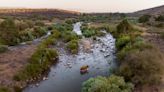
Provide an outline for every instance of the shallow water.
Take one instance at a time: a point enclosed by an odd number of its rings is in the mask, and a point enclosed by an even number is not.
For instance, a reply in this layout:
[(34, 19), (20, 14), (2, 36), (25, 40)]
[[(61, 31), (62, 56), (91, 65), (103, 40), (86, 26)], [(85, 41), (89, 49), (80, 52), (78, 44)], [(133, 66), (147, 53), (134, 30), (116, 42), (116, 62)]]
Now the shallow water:
[[(91, 45), (91, 51), (87, 53), (84, 51), (84, 47), (83, 44), (80, 44), (79, 52), (77, 55), (73, 55), (67, 54), (63, 48), (57, 48), (59, 52), (60, 56), (59, 57), (59, 63), (56, 65), (52, 66), (49, 74), (48, 75), (48, 80), (41, 81), (39, 84), (39, 86), (31, 85), (24, 90), (24, 92), (79, 92), (81, 91), (81, 87), (83, 82), (91, 77), (95, 77), (100, 75), (103, 76), (108, 76), (110, 73), (110, 68), (114, 68), (115, 66), (115, 54), (114, 56), (115, 50), (115, 39), (109, 34), (105, 35), (107, 36), (97, 38), (97, 41), (93, 41)], [(87, 74), (81, 75), (80, 72), (80, 67), (84, 65), (89, 65), (89, 70)], [(85, 38), (81, 40), (89, 40)]]

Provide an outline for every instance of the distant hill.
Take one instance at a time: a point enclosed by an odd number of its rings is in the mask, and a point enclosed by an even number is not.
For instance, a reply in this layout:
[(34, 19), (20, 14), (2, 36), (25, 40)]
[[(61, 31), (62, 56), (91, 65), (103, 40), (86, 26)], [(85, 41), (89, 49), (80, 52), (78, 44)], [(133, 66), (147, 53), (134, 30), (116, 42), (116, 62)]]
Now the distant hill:
[(25, 17), (31, 16), (35, 16), (33, 15), (37, 16), (40, 16), (53, 17), (63, 18), (74, 17), (80, 14), (79, 12), (65, 10), (57, 9), (37, 9), (23, 8), (0, 8), (0, 14), (1, 16), (5, 15), (12, 16), (27, 16)]
[(142, 10), (132, 13), (132, 15), (137, 16), (143, 15), (146, 14), (154, 15), (154, 16), (162, 14), (164, 15), (164, 5), (160, 6), (148, 9)]

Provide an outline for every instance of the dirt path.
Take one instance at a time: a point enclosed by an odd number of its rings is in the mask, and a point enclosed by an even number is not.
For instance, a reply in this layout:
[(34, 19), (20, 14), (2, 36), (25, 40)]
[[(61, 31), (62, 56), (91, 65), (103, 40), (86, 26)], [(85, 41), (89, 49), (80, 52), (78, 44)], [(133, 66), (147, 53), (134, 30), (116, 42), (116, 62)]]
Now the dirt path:
[(9, 48), (10, 50), (4, 53), (0, 54), (0, 85), (2, 85), (11, 86), (13, 82), (13, 78), (14, 74), (15, 74), (26, 65), (28, 60), (31, 56), (35, 50), (37, 46), (38, 45), (23, 45), (25, 46), (21, 46), (11, 47)]

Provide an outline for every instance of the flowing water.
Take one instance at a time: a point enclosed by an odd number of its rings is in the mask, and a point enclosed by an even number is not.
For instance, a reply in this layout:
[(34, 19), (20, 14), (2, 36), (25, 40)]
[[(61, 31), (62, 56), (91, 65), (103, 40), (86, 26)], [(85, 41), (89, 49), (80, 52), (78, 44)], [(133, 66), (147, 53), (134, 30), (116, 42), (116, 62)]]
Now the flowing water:
[[(26, 88), (25, 88), (24, 92), (79, 92), (81, 91), (81, 87), (83, 82), (91, 77), (95, 77), (100, 75), (103, 76), (108, 76), (110, 73), (110, 68), (114, 68), (115, 66), (115, 54), (114, 56), (115, 50), (115, 39), (109, 34), (105, 35), (107, 36), (102, 37), (98, 37), (96, 41), (90, 40), (92, 39), (84, 38), (82, 39), (79, 44), (80, 45), (79, 49), (79, 53), (76, 55), (72, 55), (68, 54), (62, 47), (61, 49), (60, 44), (57, 45), (60, 45), (55, 47), (59, 50), (59, 63), (51, 67), (50, 71), (48, 75), (47, 80), (41, 81), (38, 86), (34, 85), (36, 84), (30, 85)], [(89, 66), (89, 70), (87, 74), (81, 75), (80, 72), (80, 67), (84, 65), (88, 65)], [(79, 32), (81, 24), (77, 23), (75, 24), (74, 25), (74, 30), (78, 35), (82, 35)], [(86, 46), (82, 43), (86, 41), (88, 41), (90, 46), (90, 51), (85, 52), (85, 48)], [(76, 30), (77, 28), (77, 32)]]

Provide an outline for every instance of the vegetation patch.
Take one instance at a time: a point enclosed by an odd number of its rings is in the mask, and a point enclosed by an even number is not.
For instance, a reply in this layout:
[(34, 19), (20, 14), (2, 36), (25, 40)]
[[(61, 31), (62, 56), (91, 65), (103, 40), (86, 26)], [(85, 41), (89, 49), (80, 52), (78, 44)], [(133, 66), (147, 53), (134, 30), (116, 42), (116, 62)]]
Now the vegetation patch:
[(82, 92), (132, 92), (134, 86), (133, 85), (133, 84), (126, 82), (125, 81), (123, 77), (115, 76), (116, 75), (112, 75), (109, 77), (100, 77), (100, 76), (95, 78), (91, 78), (85, 82), (83, 84)]
[(0, 87), (0, 92), (10, 92), (10, 90), (8, 88), (4, 87)]
[(0, 53), (6, 52), (8, 49), (9, 48), (5, 45), (0, 45)]
[(37, 50), (35, 52), (31, 57), (29, 60), (29, 64), (21, 71), (16, 75), (14, 77), (15, 80), (20, 81), (28, 81), (32, 79), (32, 78), (37, 79), (38, 79), (38, 75), (42, 75), (44, 73), (49, 69), (52, 64), (56, 62), (58, 58), (58, 54), (56, 50), (52, 48), (50, 48), (50, 45), (53, 45), (55, 41), (55, 38), (52, 37), (54, 37), (53, 35), (51, 36), (46, 39), (39, 45)]
[(151, 17), (150, 15), (144, 15), (140, 17), (138, 21), (140, 22), (138, 23), (144, 23), (148, 22)]
[(69, 43), (68, 41), (67, 48), (72, 54), (77, 54), (78, 52), (78, 48), (79, 48), (78, 44), (78, 40), (71, 40)]
[[(118, 50), (117, 56), (119, 61), (119, 67), (117, 73), (119, 76), (123, 76), (124, 77), (126, 81), (130, 81), (136, 85), (142, 85), (149, 84), (147, 85), (154, 84), (154, 85), (160, 82), (160, 78), (162, 71), (162, 66), (164, 66), (160, 63), (164, 60), (162, 57), (162, 54), (153, 46), (149, 44), (144, 42), (144, 41), (139, 35), (135, 35), (135, 31), (131, 30), (123, 30), (126, 28), (121, 28), (119, 31), (118, 38), (117, 36), (116, 46)], [(130, 32), (134, 32), (133, 34)], [(127, 36), (122, 36), (125, 35)], [(155, 52), (157, 53), (152, 53)], [(123, 23), (122, 21), (121, 23)]]

